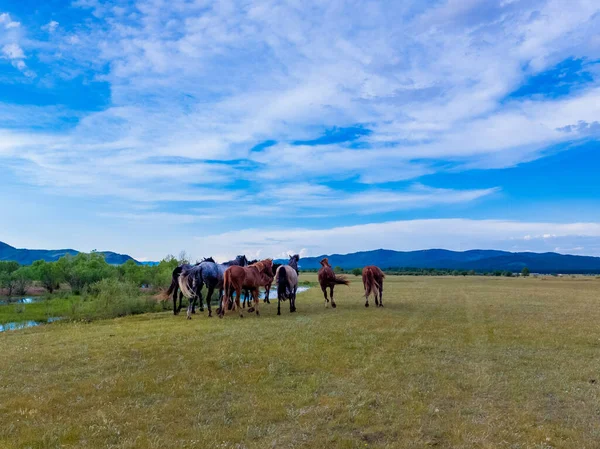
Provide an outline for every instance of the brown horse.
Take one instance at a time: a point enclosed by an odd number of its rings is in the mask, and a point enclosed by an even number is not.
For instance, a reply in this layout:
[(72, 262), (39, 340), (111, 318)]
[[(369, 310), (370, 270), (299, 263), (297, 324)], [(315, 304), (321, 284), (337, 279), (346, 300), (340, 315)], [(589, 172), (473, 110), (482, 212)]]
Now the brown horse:
[(336, 275), (330, 265), (327, 258), (325, 258), (319, 262), (322, 266), (318, 273), (318, 277), (319, 283), (323, 292), (325, 300), (325, 306), (327, 307), (329, 301), (326, 289), (329, 288), (332, 308), (336, 308), (336, 304), (334, 300), (333, 293), (335, 285), (349, 285), (350, 281), (345, 278), (346, 277)]
[(369, 303), (368, 300), (370, 295), (373, 294), (375, 301), (377, 307), (383, 307), (382, 299), (383, 291), (383, 280), (385, 276), (381, 269), (376, 266), (367, 266), (363, 268), (362, 274), (362, 278), (365, 291), (365, 296), (366, 300), (365, 307), (369, 307)]
[(273, 280), (272, 269), (273, 263), (271, 259), (266, 259), (246, 267), (234, 266), (230, 267), (225, 271), (223, 287), (224, 291), (221, 307), (219, 311), (219, 317), (223, 317), (228, 304), (235, 291), (236, 295), (232, 310), (239, 309), (240, 317), (243, 317), (243, 309), (240, 304), (241, 293), (244, 289), (248, 289), (251, 293), (253, 298), (254, 306), (248, 309), (248, 313), (256, 310), (256, 314), (260, 315), (258, 310), (259, 302), (258, 298), (259, 288), (271, 284)]

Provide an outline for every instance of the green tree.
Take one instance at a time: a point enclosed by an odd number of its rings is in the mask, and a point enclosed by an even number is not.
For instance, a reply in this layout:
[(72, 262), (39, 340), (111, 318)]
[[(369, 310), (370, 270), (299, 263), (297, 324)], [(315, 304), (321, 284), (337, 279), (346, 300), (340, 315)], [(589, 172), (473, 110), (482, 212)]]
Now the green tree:
[(33, 263), (31, 267), (33, 278), (41, 283), (44, 288), (50, 293), (53, 293), (55, 289), (59, 288), (60, 282), (63, 281), (62, 274), (60, 268), (56, 262), (47, 262), (43, 260), (38, 260)]
[(352, 274), (356, 276), (360, 276), (362, 274), (362, 270), (359, 268), (355, 268), (352, 270)]
[(60, 269), (64, 278), (69, 284), (74, 293), (80, 294), (85, 287), (106, 278), (117, 277), (117, 268), (106, 263), (103, 255), (99, 253), (94, 252), (89, 254), (80, 253), (73, 257), (69, 255), (65, 256), (58, 261)]
[(525, 277), (528, 277), (530, 274), (530, 270), (526, 267), (524, 267), (521, 272), (521, 275)]
[(344, 269), (339, 266), (335, 266), (334, 268), (334, 272), (337, 273), (343, 273), (344, 271)]

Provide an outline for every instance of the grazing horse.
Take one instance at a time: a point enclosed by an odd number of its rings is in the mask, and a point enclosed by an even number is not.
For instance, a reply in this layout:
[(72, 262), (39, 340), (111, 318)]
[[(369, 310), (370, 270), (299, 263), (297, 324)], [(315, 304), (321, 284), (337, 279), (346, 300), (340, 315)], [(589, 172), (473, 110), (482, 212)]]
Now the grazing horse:
[(222, 295), (224, 274), (227, 269), (232, 266), (247, 266), (247, 258), (243, 255), (239, 255), (234, 260), (219, 264), (207, 261), (183, 271), (178, 278), (179, 287), (187, 298), (190, 298), (190, 303), (187, 312), (187, 318), (191, 319), (196, 299), (199, 299), (202, 308), (202, 297), (201, 290), (205, 284), (207, 287), (207, 304), (209, 313), (208, 317), (212, 317), (211, 300), (215, 289), (219, 290), (219, 301)]
[(259, 315), (259, 302), (258, 298), (259, 288), (271, 283), (273, 279), (272, 274), (272, 259), (265, 259), (247, 267), (232, 266), (225, 271), (224, 277), (223, 288), (224, 292), (219, 313), (219, 317), (223, 317), (229, 301), (235, 290), (236, 296), (235, 301), (233, 304), (233, 310), (239, 308), (240, 317), (243, 317), (243, 310), (240, 304), (241, 292), (246, 288), (250, 290), (253, 298), (254, 306), (248, 309), (248, 313), (255, 310), (257, 315)]
[[(173, 270), (172, 275), (172, 281), (166, 293), (167, 297), (173, 294), (173, 309), (174, 315), (177, 315), (180, 311), (182, 307), (182, 302), (183, 294), (179, 288), (178, 279), (180, 275), (184, 270), (188, 270), (195, 266), (198, 266), (201, 262), (194, 265), (188, 264), (182, 264), (178, 266)], [(203, 259), (203, 262), (206, 261), (214, 262), (213, 257)], [(177, 307), (176, 303), (178, 294), (179, 292), (179, 306)], [(192, 313), (195, 313), (195, 309), (193, 309)], [(203, 310), (201, 305), (200, 309)]]
[(291, 256), (288, 265), (282, 265), (277, 268), (275, 277), (277, 284), (278, 306), (277, 315), (281, 315), (280, 306), (281, 301), (290, 300), (290, 313), (296, 312), (295, 302), (296, 300), (296, 294), (298, 286), (298, 262), (300, 258), (298, 254)]
[(381, 269), (376, 266), (367, 266), (363, 268), (362, 274), (362, 278), (365, 291), (365, 296), (366, 300), (365, 307), (369, 307), (368, 299), (372, 292), (375, 299), (376, 307), (383, 307), (382, 299), (383, 291), (383, 280), (385, 276)]
[(336, 308), (336, 304), (334, 300), (333, 294), (335, 285), (341, 284), (342, 285), (349, 285), (350, 281), (345, 278), (346, 277), (336, 275), (331, 267), (327, 258), (323, 258), (320, 262), (322, 266), (318, 273), (318, 280), (324, 295), (325, 301), (325, 306), (327, 307), (329, 301), (326, 289), (329, 288), (332, 308)]

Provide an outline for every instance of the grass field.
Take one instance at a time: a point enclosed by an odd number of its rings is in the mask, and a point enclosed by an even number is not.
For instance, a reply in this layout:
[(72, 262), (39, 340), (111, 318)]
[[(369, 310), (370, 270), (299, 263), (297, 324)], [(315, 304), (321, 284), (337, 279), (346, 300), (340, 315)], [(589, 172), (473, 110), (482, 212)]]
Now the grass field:
[[(600, 448), (600, 279), (568, 279), (387, 277), (383, 309), (365, 308), (359, 278), (352, 277), (352, 286), (336, 288), (337, 309), (324, 309), (321, 293), (316, 287), (297, 297), (297, 314), (289, 314), (286, 303), (280, 317), (276, 317), (276, 304), (261, 306), (261, 317), (251, 316), (241, 319), (231, 313), (221, 320), (200, 315), (189, 321), (166, 312), (82, 324), (62, 323), (0, 334), (0, 448), (424, 448)], [(315, 275), (303, 275), (303, 280), (314, 281)]]

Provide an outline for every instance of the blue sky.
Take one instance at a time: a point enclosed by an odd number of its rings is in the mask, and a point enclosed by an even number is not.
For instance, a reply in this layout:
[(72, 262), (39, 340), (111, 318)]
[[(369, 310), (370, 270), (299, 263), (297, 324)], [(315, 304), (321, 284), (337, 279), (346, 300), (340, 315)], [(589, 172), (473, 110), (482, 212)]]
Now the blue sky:
[(453, 249), (491, 248), (515, 251), (549, 251), (600, 256), (600, 36), (600, 6), (596, 2), (551, 0), (322, 1), (74, 0), (6, 0), (0, 4), (0, 174), (0, 240), (19, 247), (109, 249), (151, 261), (184, 250), (194, 257), (213, 256), (223, 259), (242, 252), (254, 258), (296, 252), (306, 255), (384, 248), (408, 250), (438, 247)]

